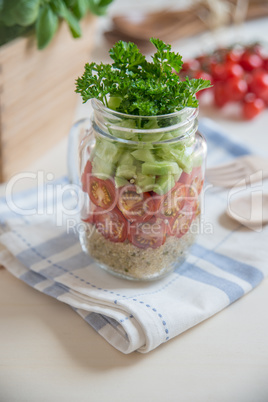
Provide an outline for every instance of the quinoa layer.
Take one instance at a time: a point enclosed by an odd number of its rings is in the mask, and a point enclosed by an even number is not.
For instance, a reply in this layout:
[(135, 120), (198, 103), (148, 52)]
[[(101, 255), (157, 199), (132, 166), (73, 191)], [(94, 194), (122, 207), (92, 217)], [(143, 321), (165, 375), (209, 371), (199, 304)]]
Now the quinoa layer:
[(87, 229), (81, 237), (84, 249), (107, 270), (112, 271), (116, 274), (131, 279), (148, 280), (160, 277), (173, 270), (176, 263), (181, 263), (185, 260), (189, 247), (195, 242), (196, 234), (191, 232), (191, 227), (185, 235), (179, 238), (173, 236), (167, 237), (166, 242), (161, 246), (155, 249), (152, 248), (142, 249), (135, 246), (127, 240), (123, 243), (116, 243), (104, 238), (102, 234), (98, 232), (94, 225), (87, 224)]

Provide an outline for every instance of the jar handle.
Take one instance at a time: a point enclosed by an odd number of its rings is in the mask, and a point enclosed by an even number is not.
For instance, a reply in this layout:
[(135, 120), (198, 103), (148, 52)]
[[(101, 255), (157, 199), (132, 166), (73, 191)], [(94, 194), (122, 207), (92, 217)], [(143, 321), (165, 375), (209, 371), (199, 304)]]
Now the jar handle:
[(79, 120), (71, 127), (68, 138), (67, 162), (68, 176), (70, 183), (75, 184), (79, 184), (80, 178), (80, 160), (79, 153), (80, 155), (79, 149), (82, 144), (84, 138), (89, 136), (88, 135), (91, 130), (92, 124), (90, 118), (84, 118)]

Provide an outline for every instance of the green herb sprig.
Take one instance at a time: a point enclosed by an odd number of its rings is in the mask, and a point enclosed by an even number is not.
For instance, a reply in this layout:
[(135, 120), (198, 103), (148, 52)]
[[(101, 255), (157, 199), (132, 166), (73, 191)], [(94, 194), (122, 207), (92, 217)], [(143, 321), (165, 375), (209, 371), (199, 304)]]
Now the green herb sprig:
[(165, 44), (162, 40), (151, 38), (150, 40), (156, 49), (151, 62), (147, 61), (145, 57), (134, 43), (130, 42), (119, 41), (111, 48), (109, 54), (114, 63), (110, 64), (106, 64), (86, 63), (83, 75), (76, 80), (76, 92), (81, 94), (84, 103), (93, 98), (100, 100), (107, 106), (112, 107), (109, 103), (109, 99), (114, 97), (118, 98), (117, 106), (113, 109), (128, 114), (146, 116), (168, 114), (182, 109), (185, 107), (198, 107), (198, 102), (194, 94), (201, 90), (210, 87), (210, 81), (201, 79), (186, 79), (182, 82), (176, 73), (179, 73), (183, 64), (181, 55), (171, 51), (171, 45)]

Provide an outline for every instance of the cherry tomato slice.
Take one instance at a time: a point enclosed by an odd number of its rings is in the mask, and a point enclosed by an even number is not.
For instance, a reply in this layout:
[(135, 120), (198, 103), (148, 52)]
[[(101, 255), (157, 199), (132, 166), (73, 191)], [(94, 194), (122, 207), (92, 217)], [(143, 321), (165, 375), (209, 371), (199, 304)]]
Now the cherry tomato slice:
[(187, 194), (187, 187), (182, 183), (178, 182), (163, 198), (162, 202), (159, 209), (159, 217), (170, 219), (176, 217), (179, 212), (183, 207), (185, 202), (185, 198)]
[(159, 247), (165, 243), (166, 237), (166, 229), (164, 221), (160, 219), (153, 217), (152, 219), (146, 222), (137, 222), (131, 224), (129, 233), (128, 238), (131, 243), (137, 247), (144, 249), (151, 248), (155, 249)]
[(180, 182), (186, 185), (188, 189), (187, 193), (192, 197), (196, 196), (200, 194), (203, 186), (204, 180), (203, 175), (202, 168), (200, 165), (199, 167), (195, 167), (193, 168), (191, 173), (189, 175), (185, 172), (182, 173), (180, 178), (179, 181)]
[(175, 218), (167, 223), (167, 234), (171, 236), (175, 236), (179, 238), (186, 234), (190, 228), (191, 224), (193, 220), (196, 215), (196, 213), (198, 206), (197, 199), (196, 199), (191, 203), (185, 203), (184, 207)]
[(98, 207), (94, 213), (94, 222), (98, 231), (107, 239), (113, 242), (124, 242), (127, 237), (127, 222), (122, 213), (116, 207), (112, 210), (107, 212)]
[(153, 200), (149, 192), (137, 193), (136, 186), (134, 185), (130, 185), (128, 186), (124, 186), (121, 190), (119, 194), (118, 203), (118, 208), (128, 220), (132, 221), (143, 222), (150, 220), (155, 212), (155, 205)]
[(87, 186), (89, 187), (88, 192), (90, 198), (93, 203), (97, 206), (106, 210), (108, 210), (114, 207), (116, 203), (116, 190), (112, 180), (109, 179), (103, 180), (91, 175), (89, 183)]
[(87, 193), (89, 193), (89, 184), (92, 171), (92, 165), (90, 160), (88, 160), (86, 164), (83, 172), (81, 176), (81, 186), (83, 191)]

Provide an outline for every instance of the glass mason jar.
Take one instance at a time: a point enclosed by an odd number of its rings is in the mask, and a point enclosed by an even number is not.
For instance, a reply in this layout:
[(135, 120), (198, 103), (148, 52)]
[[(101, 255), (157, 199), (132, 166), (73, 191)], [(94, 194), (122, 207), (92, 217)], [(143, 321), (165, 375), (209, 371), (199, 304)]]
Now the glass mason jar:
[[(107, 108), (100, 101), (92, 100), (93, 113), (90, 124), (90, 128), (86, 130), (79, 147), (80, 169), (80, 184), (84, 195), (81, 217), (84, 227), (80, 234), (80, 240), (83, 250), (96, 260), (101, 267), (114, 274), (124, 278), (135, 280), (150, 280), (159, 278), (174, 270), (185, 258), (199, 231), (201, 206), (201, 192), (204, 180), (204, 171), (206, 155), (206, 144), (204, 139), (197, 131), (198, 108), (188, 108), (166, 115), (145, 117), (123, 114)], [(85, 119), (76, 125), (75, 131), (82, 127), (89, 122)], [(74, 177), (72, 161), (69, 157), (70, 174)]]

